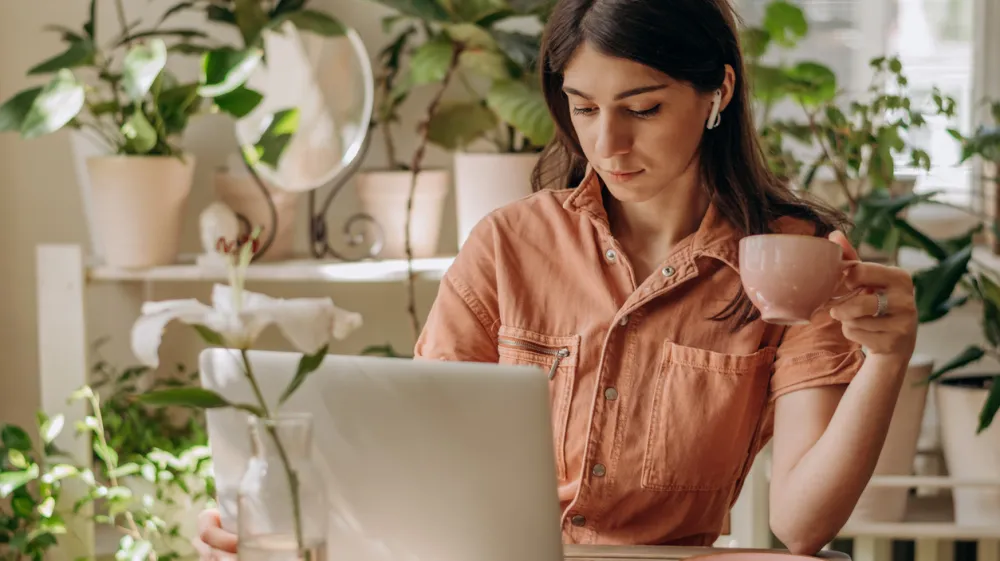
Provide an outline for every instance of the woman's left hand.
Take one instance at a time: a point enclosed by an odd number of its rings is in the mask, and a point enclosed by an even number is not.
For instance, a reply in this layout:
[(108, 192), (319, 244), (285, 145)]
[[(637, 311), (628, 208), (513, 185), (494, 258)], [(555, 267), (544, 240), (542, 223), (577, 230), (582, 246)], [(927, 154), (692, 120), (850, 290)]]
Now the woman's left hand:
[[(917, 316), (913, 284), (910, 274), (902, 269), (879, 264), (862, 262), (850, 267), (846, 274), (845, 285), (848, 290), (863, 288), (862, 292), (848, 299), (832, 304), (829, 310), (831, 316), (842, 323), (842, 330), (846, 338), (862, 345), (868, 354), (894, 355), (908, 361), (915, 347), (917, 324)], [(844, 260), (858, 260), (858, 254), (841, 231), (834, 231), (828, 238), (842, 246)], [(886, 305), (882, 315), (877, 316), (880, 293)]]

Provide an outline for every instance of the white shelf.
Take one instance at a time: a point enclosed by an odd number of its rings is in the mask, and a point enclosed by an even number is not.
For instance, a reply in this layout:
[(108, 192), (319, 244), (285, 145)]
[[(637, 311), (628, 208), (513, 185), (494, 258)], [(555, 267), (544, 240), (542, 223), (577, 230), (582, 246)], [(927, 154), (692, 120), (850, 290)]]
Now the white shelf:
[[(946, 494), (938, 497), (911, 497), (908, 502), (906, 518), (901, 522), (850, 522), (839, 532), (838, 537), (856, 537), (912, 539), (968, 540), (972, 541), (1000, 539), (1000, 526), (967, 526), (955, 524), (951, 496)], [(913, 479), (932, 479), (930, 478), (909, 478)]]
[[(381, 283), (398, 282), (406, 280), (407, 265), (405, 260), (373, 260), (357, 262), (345, 262), (302, 259), (291, 261), (268, 263), (254, 263), (248, 268), (248, 281), (273, 282)], [(104, 266), (96, 266), (87, 268), (87, 281), (94, 282), (225, 282), (227, 278), (226, 268), (214, 266), (201, 266), (193, 263), (138, 269), (122, 269)], [(439, 281), (453, 261), (454, 257), (441, 257), (414, 260), (414, 270), (419, 280)]]
[(873, 476), (869, 482), (868, 487), (888, 488), (892, 487), (910, 489), (919, 487), (928, 488), (984, 487), (1000, 487), (1000, 477), (992, 478), (958, 478), (939, 476)]

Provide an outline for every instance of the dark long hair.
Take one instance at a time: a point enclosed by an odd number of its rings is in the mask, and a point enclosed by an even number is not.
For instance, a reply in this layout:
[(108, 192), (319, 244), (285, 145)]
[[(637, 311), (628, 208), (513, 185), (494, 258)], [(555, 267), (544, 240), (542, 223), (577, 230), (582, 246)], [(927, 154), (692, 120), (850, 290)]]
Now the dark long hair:
[[(722, 86), (727, 63), (735, 70), (735, 85), (732, 98), (724, 111), (720, 125), (704, 136), (699, 148), (701, 175), (717, 210), (745, 235), (770, 233), (772, 222), (781, 217), (801, 218), (816, 225), (816, 235), (826, 235), (847, 223), (843, 214), (818, 202), (799, 197), (769, 170), (754, 126), (735, 13), (727, 0), (559, 0), (550, 16), (543, 37), (539, 63), (543, 93), (556, 125), (556, 137), (543, 151), (532, 175), (533, 189), (574, 187), (582, 180), (587, 162), (573, 127), (563, 86), (563, 71), (578, 47), (585, 42), (606, 55), (632, 60), (692, 85), (698, 92), (712, 92)], [(742, 290), (712, 320), (732, 321), (734, 331), (748, 324), (760, 316)]]

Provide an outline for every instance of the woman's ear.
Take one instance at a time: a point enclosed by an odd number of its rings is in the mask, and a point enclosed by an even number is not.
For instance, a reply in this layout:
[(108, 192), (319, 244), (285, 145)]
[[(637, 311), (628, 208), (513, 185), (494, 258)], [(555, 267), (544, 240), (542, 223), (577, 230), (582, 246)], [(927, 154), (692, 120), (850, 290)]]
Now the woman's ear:
[(719, 89), (721, 92), (720, 114), (728, 106), (735, 92), (735, 84), (736, 78), (734, 68), (730, 65), (726, 64), (724, 70), (725, 72), (724, 79)]

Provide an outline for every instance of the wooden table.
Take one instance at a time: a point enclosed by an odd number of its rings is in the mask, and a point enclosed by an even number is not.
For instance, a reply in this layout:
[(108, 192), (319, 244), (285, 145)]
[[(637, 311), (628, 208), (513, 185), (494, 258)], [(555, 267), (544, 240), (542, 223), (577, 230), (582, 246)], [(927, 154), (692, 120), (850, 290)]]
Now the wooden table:
[[(777, 552), (782, 550), (755, 550), (731, 548), (688, 547), (666, 546), (614, 546), (592, 545), (576, 545), (566, 544), (564, 548), (565, 560), (570, 561), (670, 561), (680, 560), (699, 555), (706, 555), (714, 553), (730, 553), (740, 551), (773, 551)], [(841, 561), (850, 561), (850, 557), (843, 553), (831, 551), (821, 551), (819, 558)]]

